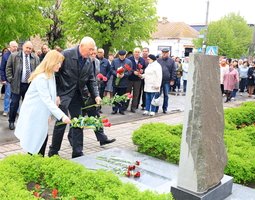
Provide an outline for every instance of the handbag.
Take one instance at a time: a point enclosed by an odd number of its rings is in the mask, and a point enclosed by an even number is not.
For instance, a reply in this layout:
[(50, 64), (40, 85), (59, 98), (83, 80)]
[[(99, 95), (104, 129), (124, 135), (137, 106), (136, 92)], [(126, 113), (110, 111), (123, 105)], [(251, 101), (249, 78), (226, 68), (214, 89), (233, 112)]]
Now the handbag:
[(157, 95), (154, 96), (151, 102), (151, 105), (156, 106), (162, 106), (163, 105), (163, 101), (164, 97), (163, 96), (163, 92), (160, 96), (156, 97)]

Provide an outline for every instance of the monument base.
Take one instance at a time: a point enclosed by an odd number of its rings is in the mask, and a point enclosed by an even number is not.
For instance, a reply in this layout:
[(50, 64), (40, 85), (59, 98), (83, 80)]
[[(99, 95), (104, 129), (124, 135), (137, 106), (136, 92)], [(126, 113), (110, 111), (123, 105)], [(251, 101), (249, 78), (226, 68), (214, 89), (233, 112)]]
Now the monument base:
[(203, 194), (198, 194), (184, 189), (179, 187), (176, 187), (172, 186), (171, 189), (172, 194), (175, 200), (223, 200), (229, 196), (232, 193), (233, 179), (232, 177), (225, 175), (224, 176), (221, 181), (221, 183), (211, 189), (207, 192)]

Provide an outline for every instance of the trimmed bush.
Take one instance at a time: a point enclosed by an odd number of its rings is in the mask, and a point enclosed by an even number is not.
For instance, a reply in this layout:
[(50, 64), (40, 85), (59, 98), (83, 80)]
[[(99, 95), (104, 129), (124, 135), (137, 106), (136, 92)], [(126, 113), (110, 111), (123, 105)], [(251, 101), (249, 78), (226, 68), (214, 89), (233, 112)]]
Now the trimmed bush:
[(146, 124), (141, 126), (138, 130), (134, 131), (132, 138), (133, 142), (138, 146), (138, 151), (154, 157), (174, 163), (178, 163), (179, 160), (181, 136), (182, 130), (182, 125), (173, 126), (169, 126), (163, 123), (149, 123), (151, 124)]
[[(225, 124), (224, 137), (228, 158), (228, 162), (224, 173), (234, 177), (234, 181), (238, 183), (255, 183), (255, 102), (247, 102), (236, 108), (230, 108), (225, 110)], [(138, 130), (134, 131), (132, 141), (137, 145), (139, 153), (140, 152), (175, 164), (179, 162), (180, 148), (182, 125), (177, 125), (173, 126), (162, 123), (143, 124)]]
[(135, 199), (140, 200), (148, 199), (155, 200), (161, 200), (172, 199), (171, 194), (164, 194), (160, 195), (149, 191), (140, 192), (134, 185), (122, 183), (117, 176), (109, 172), (101, 171), (91, 171), (76, 163), (62, 159), (59, 157), (43, 158), (39, 156), (21, 155), (14, 155), (6, 158), (0, 162), (0, 194), (1, 200), (23, 200), (36, 199), (31, 192), (27, 190), (27, 183), (32, 182), (41, 184), (50, 189), (57, 188), (62, 200), (107, 200), (118, 199), (131, 200)]

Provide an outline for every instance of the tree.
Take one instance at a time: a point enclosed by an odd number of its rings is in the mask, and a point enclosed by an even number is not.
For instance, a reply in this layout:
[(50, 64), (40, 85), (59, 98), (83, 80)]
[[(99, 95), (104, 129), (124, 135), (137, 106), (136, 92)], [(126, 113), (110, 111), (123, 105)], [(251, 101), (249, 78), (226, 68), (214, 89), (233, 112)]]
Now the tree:
[(46, 18), (50, 19), (52, 22), (47, 30), (46, 36), (49, 46), (52, 48), (57, 45), (62, 46), (62, 47), (65, 46), (65, 40), (61, 26), (63, 22), (59, 19), (59, 11), (61, 7), (62, 0), (53, 0), (51, 5), (49, 7), (45, 7), (42, 11), (43, 16)]
[(27, 0), (23, 1), (11, 0), (5, 1), (7, 0), (0, 0), (0, 11), (1, 9), (0, 16), (1, 21), (0, 36), (0, 46), (4, 46), (12, 40), (27, 40), (32, 36), (37, 34), (41, 36), (45, 34), (47, 26), (49, 26), (50, 20), (45, 19), (42, 15), (42, 9), (51, 2), (47, 0)]
[(132, 49), (143, 41), (148, 41), (152, 32), (155, 30), (157, 21), (156, 12), (156, 0), (89, 0), (91, 1), (83, 0), (64, 0), (62, 5), (63, 7), (61, 14), (61, 18), (64, 22), (63, 26), (66, 35), (70, 40), (72, 42), (77, 42), (85, 36), (90, 36), (95, 39), (98, 47), (102, 47), (107, 55), (110, 50), (119, 49), (124, 49), (128, 50)]
[[(219, 55), (225, 55), (231, 58), (238, 58), (242, 56), (247, 55), (249, 47), (252, 41), (252, 30), (247, 24), (243, 17), (242, 18), (239, 14), (231, 13), (217, 21), (210, 23), (208, 27), (207, 34), (207, 46), (219, 46)], [(202, 39), (195, 39), (194, 43), (196, 47), (202, 47)]]

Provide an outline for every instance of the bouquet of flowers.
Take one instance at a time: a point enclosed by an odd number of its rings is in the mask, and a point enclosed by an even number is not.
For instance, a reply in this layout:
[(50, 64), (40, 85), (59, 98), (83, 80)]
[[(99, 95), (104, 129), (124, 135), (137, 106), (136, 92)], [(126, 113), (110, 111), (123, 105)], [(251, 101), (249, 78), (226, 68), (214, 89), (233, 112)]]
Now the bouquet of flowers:
[[(118, 76), (119, 73), (119, 75), (123, 75), (125, 72), (126, 71), (130, 71), (133, 69), (127, 64), (125, 64), (123, 68), (122, 66), (118, 68), (116, 72)], [(121, 78), (117, 76), (116, 81), (115, 79), (115, 84), (116, 86), (119, 85), (120, 80)]]
[(142, 70), (143, 66), (143, 64), (142, 66), (139, 62), (137, 65), (137, 69), (138, 75), (142, 74), (143, 72), (143, 68)]
[(107, 81), (107, 77), (100, 73), (96, 76), (98, 80), (103, 81)]
[[(92, 116), (88, 117), (80, 116), (78, 117), (79, 118), (75, 117), (72, 119), (71, 120), (71, 127), (76, 128), (91, 128), (97, 130), (98, 130), (104, 127), (110, 127), (111, 125), (111, 124), (107, 118), (103, 117), (94, 117)], [(60, 125), (65, 124), (62, 122), (60, 122), (56, 125)]]

